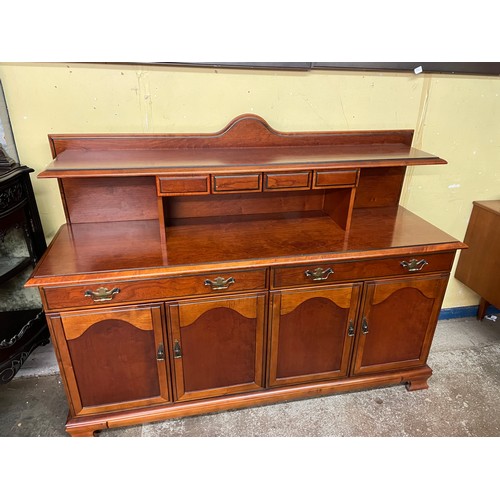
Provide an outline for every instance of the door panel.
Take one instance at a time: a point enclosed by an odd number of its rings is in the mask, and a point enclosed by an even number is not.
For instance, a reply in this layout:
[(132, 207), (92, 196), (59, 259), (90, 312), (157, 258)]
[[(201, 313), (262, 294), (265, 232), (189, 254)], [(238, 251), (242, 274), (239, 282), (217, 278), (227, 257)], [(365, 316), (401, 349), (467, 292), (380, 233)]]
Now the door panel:
[(426, 362), (447, 282), (447, 276), (397, 280), (375, 281), (366, 284), (361, 317), (358, 326), (356, 351), (353, 369), (353, 374), (361, 374), (422, 365)]
[(272, 294), (271, 352), (269, 367), (269, 385), (276, 386), (339, 378), (347, 375), (352, 342), (354, 334), (356, 313), (361, 285), (355, 284), (296, 291), (288, 291), (276, 292)]
[(134, 407), (171, 401), (167, 380), (168, 364), (164, 346), (161, 305), (132, 308), (112, 308), (72, 313), (71, 312), (51, 317), (52, 325), (59, 337), (64, 337), (64, 342), (58, 342), (63, 362), (69, 369), (65, 371), (76, 414), (82, 414)]
[(181, 401), (249, 391), (263, 388), (263, 355), (266, 293), (260, 293), (229, 298), (180, 302), (168, 306), (170, 325), (170, 340), (176, 379), (176, 399)]

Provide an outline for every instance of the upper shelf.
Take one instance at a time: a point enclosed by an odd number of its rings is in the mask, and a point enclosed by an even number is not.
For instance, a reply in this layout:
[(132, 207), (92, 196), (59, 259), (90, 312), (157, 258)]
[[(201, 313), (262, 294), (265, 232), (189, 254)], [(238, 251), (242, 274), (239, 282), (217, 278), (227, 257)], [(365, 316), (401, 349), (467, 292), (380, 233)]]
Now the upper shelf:
[(247, 114), (236, 118), (225, 129), (213, 134), (147, 134), (48, 135), (54, 160), (39, 177), (78, 177), (98, 175), (122, 176), (139, 175), (158, 175), (166, 171), (170, 174), (194, 172), (198, 173), (239, 172), (260, 169), (277, 171), (302, 169), (305, 163), (315, 168), (380, 167), (415, 165), (446, 164), (446, 160), (411, 147), (413, 130), (325, 132), (301, 132), (285, 133), (274, 130), (259, 116)]

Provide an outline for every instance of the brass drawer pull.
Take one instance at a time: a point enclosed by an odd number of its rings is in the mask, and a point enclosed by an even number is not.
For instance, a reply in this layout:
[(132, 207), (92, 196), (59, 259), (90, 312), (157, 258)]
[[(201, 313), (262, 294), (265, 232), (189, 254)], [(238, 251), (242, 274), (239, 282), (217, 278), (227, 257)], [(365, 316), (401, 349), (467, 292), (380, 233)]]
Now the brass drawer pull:
[(416, 259), (412, 259), (408, 262), (409, 261), (404, 261), (400, 262), (401, 266), (406, 269), (410, 272), (414, 272), (422, 270), (425, 265), (428, 265), (428, 262), (424, 259), (422, 259), (418, 261)]
[(310, 270), (306, 270), (305, 272), (305, 276), (312, 279), (314, 281), (322, 281), (327, 280), (330, 275), (334, 273), (334, 271), (330, 268), (325, 269), (318, 267), (312, 271)]
[(229, 286), (235, 283), (235, 279), (231, 277), (225, 279), (221, 277), (217, 277), (214, 281), (207, 279), (203, 282), (205, 286), (210, 286), (212, 290), (216, 291), (220, 290), (224, 290), (229, 288)]
[(91, 297), (94, 302), (101, 302), (108, 301), (112, 300), (114, 295), (120, 293), (120, 288), (113, 288), (111, 291), (104, 287), (99, 287), (95, 292), (90, 290), (85, 291), (84, 296), (87, 297)]

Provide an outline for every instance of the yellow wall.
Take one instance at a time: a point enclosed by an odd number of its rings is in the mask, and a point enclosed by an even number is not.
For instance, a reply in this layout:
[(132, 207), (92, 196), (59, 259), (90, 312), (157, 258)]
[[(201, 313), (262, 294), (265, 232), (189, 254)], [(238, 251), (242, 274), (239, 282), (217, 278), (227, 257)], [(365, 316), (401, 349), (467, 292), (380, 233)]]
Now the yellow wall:
[[(122, 65), (0, 63), (0, 76), (6, 97), (21, 162), (40, 172), (51, 159), (47, 137), (48, 133), (165, 132), (212, 132), (221, 129), (235, 116), (249, 112), (259, 114), (275, 129), (284, 131), (311, 130), (390, 129), (405, 128), (416, 129), (414, 145), (448, 160), (447, 166), (409, 168), (401, 200), (401, 204), (457, 238), (463, 239), (474, 200), (500, 199), (500, 78), (472, 76), (318, 71), (302, 72), (199, 69)], [(56, 181), (34, 179), (34, 187), (46, 235), (50, 240), (64, 219)], [(452, 277), (443, 307), (478, 304), (479, 297)]]

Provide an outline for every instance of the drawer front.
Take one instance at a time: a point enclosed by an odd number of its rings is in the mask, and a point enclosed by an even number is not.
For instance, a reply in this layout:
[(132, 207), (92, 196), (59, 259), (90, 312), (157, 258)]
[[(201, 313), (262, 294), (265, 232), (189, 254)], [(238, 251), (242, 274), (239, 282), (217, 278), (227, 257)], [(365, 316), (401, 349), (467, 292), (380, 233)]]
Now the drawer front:
[(185, 195), (204, 194), (209, 192), (209, 175), (201, 175), (199, 176), (186, 176), (164, 177), (159, 177), (157, 183), (158, 195), (161, 196)]
[(283, 288), (295, 286), (315, 286), (340, 281), (352, 281), (377, 277), (417, 275), (430, 272), (449, 272), (452, 266), (454, 258), (454, 252), (448, 253), (368, 260), (333, 263), (326, 262), (307, 264), (300, 266), (274, 268), (271, 282), (273, 288)]
[(121, 303), (165, 300), (200, 295), (217, 295), (242, 291), (261, 290), (267, 288), (266, 269), (258, 270), (214, 273), (210, 274), (185, 276), (150, 280), (101, 283), (82, 286), (50, 287), (42, 290), (47, 307), (52, 310), (68, 308), (117, 304)]
[(324, 188), (340, 186), (354, 186), (357, 184), (358, 174), (359, 170), (337, 170), (333, 171), (315, 171), (313, 188), (323, 189)]
[(261, 191), (261, 174), (247, 174), (243, 175), (212, 175), (212, 193), (228, 192), (257, 192)]
[(295, 172), (293, 173), (272, 173), (264, 174), (264, 190), (286, 190), (305, 189), (309, 189), (310, 185), (311, 172)]

